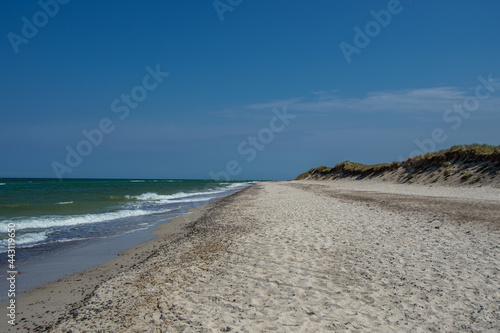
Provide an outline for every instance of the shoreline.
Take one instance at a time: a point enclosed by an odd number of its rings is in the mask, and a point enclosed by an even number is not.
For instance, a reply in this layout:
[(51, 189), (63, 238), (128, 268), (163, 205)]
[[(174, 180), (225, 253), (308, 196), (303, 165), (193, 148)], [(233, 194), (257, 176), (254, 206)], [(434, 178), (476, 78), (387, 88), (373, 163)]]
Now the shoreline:
[[(112, 259), (125, 250), (153, 238), (150, 233), (155, 230), (156, 226), (168, 222), (171, 218), (187, 213), (188, 209), (207, 203), (230, 194), (239, 188), (247, 187), (249, 182), (218, 182), (210, 180), (74, 180), (64, 183), (51, 179), (15, 179), (6, 181), (6, 191), (14, 191), (12, 195), (7, 197), (1, 206), (8, 209), (2, 210), (2, 228), (4, 232), (0, 256), (3, 260), (0, 264), (1, 271), (0, 290), (10, 290), (10, 283), (5, 279), (11, 270), (21, 273), (16, 276), (16, 297), (36, 287), (97, 266)], [(10, 240), (15, 241), (15, 255), (9, 262), (6, 244), (7, 223), (15, 234)], [(50, 188), (52, 195), (38, 200), (37, 192), (39, 188)], [(4, 293), (0, 293), (0, 305), (12, 297)], [(24, 193), (25, 198), (14, 193)]]
[[(178, 240), (190, 232), (189, 225), (197, 221), (208, 210), (218, 202), (251, 188), (252, 184), (246, 187), (239, 189), (224, 197), (216, 199), (205, 204), (187, 209), (186, 213), (170, 219), (165, 223), (156, 225), (153, 231), (148, 232), (149, 239), (141, 242), (137, 245), (127, 248), (112, 259), (91, 268), (85, 269), (53, 281), (41, 284), (27, 291), (23, 291), (20, 296), (16, 297), (16, 321), (17, 325), (13, 326), (4, 321), (0, 323), (0, 332), (15, 331), (20, 327), (27, 329), (36, 329), (42, 326), (49, 327), (46, 323), (53, 323), (68, 311), (68, 306), (78, 304), (89, 298), (94, 290), (105, 281), (140, 264), (146, 260), (154, 253), (156, 248)], [(0, 304), (5, 310), (9, 302), (5, 301)], [(37, 319), (43, 315), (43, 322)]]
[[(158, 231), (157, 238), (127, 251), (116, 260), (39, 290), (38, 301), (32, 299), (30, 311), (35, 316), (19, 322), (21, 331), (84, 332), (107, 331), (124, 332), (230, 331), (247, 332), (261, 331), (292, 332), (343, 331), (497, 331), (500, 327), (500, 270), (500, 249), (498, 245), (500, 234), (500, 190), (492, 188), (473, 189), (461, 188), (396, 186), (382, 182), (364, 182), (291, 181), (258, 183), (196, 209)], [(129, 266), (116, 267), (121, 261)]]

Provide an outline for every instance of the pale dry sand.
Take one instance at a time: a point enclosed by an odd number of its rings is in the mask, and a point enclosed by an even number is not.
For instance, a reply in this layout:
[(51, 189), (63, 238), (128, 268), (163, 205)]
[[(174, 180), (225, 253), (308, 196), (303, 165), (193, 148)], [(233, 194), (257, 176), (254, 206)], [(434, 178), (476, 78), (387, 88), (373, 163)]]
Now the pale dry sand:
[(86, 297), (58, 314), (59, 319), (40, 317), (26, 319), (17, 327), (39, 325), (38, 330), (50, 328), (55, 332), (287, 332), (365, 331), (370, 332), (500, 332), (500, 209), (500, 190), (491, 188), (434, 188), (409, 185), (394, 186), (378, 182), (355, 182), (305, 181), (298, 182), (261, 183), (205, 207), (192, 222), (180, 223), (178, 233), (146, 243), (139, 264), (135, 254), (129, 256), (131, 266), (95, 285)]

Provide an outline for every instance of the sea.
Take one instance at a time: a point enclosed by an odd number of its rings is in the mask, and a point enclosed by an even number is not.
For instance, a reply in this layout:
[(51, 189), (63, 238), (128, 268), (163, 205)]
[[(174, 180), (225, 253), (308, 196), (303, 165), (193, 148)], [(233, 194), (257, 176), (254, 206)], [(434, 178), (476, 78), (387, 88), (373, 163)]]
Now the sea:
[[(166, 223), (172, 218), (186, 213), (189, 208), (195, 207), (228, 195), (249, 185), (252, 182), (200, 180), (150, 179), (65, 179), (61, 181), (57, 179), (22, 179), (0, 178), (0, 276), (7, 276), (10, 256), (8, 250), (15, 244), (15, 258), (14, 270), (20, 272), (27, 271), (40, 277), (36, 282), (25, 283), (24, 289), (91, 267), (111, 258), (127, 248), (151, 238), (150, 232), (159, 224)], [(49, 267), (50, 272), (41, 267)]]

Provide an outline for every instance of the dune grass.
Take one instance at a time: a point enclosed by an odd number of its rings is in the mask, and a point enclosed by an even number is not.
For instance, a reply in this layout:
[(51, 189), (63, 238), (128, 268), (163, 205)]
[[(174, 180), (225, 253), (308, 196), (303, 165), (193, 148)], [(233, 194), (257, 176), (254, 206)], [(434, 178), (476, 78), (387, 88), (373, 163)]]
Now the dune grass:
[(469, 145), (455, 145), (450, 148), (435, 152), (431, 152), (413, 157), (401, 162), (384, 163), (368, 165), (349, 161), (345, 161), (332, 167), (321, 166), (310, 170), (298, 176), (296, 180), (311, 178), (318, 178), (359, 177), (376, 176), (386, 172), (393, 171), (399, 168), (404, 168), (406, 173), (413, 176), (423, 172), (431, 168), (446, 168), (459, 162), (473, 163), (476, 162), (490, 162), (496, 165), (500, 165), (500, 146), (473, 143)]

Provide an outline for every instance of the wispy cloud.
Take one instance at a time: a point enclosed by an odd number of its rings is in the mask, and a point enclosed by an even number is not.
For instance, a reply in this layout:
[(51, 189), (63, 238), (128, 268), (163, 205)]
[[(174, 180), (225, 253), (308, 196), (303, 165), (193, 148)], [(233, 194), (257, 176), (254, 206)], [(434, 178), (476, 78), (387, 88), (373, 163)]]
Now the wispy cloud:
[[(300, 97), (248, 105), (241, 107), (239, 111), (235, 110), (232, 112), (243, 112), (246, 110), (269, 110), (276, 107), (279, 108), (285, 106), (290, 110), (322, 113), (329, 112), (333, 113), (340, 112), (377, 112), (400, 113), (415, 113), (442, 112), (451, 107), (456, 103), (461, 103), (468, 96), (473, 96), (475, 91), (451, 86), (444, 86), (440, 87), (376, 91), (367, 92), (363, 97), (343, 97), (338, 90), (330, 91), (317, 91), (313, 92), (307, 97)], [(482, 101), (481, 109), (490, 111), (493, 110), (500, 110), (500, 97), (496, 96), (491, 96), (488, 100)]]
[[(303, 100), (288, 106), (289, 110), (295, 110), (319, 112), (377, 112), (410, 113), (443, 112), (456, 103), (461, 103), (465, 97), (473, 94), (473, 92), (460, 88), (448, 86), (443, 87), (412, 89), (408, 89), (388, 91), (380, 91), (368, 92), (365, 96), (356, 98), (344, 98), (337, 93), (331, 94), (316, 94), (316, 98), (308, 101)], [(498, 109), (500, 106), (500, 98), (493, 96), (488, 100), (483, 103), (484, 109)]]

